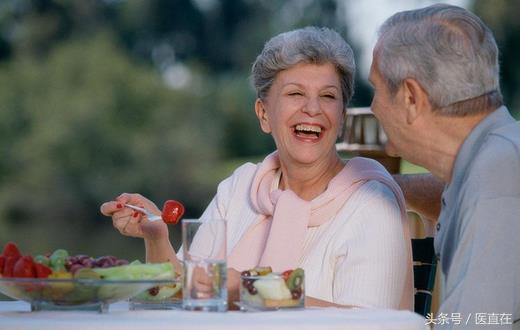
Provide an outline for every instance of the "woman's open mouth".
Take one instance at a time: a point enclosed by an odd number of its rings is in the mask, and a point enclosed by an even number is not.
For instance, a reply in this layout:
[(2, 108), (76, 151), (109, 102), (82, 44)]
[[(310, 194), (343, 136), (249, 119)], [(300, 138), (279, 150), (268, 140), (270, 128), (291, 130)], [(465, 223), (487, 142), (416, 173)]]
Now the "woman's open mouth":
[(298, 124), (294, 126), (294, 131), (296, 136), (301, 138), (308, 139), (319, 139), (322, 131), (321, 127), (316, 125), (302, 124)]

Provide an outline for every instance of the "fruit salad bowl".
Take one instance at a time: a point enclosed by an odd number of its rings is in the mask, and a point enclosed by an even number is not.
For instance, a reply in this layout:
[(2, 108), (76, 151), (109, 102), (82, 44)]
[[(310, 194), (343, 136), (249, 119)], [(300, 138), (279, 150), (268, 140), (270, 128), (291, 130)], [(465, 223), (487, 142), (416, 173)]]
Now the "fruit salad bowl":
[(282, 273), (275, 273), (271, 271), (270, 267), (258, 267), (241, 273), (240, 298), (240, 309), (243, 311), (265, 311), (290, 308), (304, 308), (304, 270), (300, 268), (292, 270), (288, 270)]
[(171, 284), (171, 280), (117, 280), (95, 279), (85, 279), (71, 278), (67, 279), (51, 278), (10, 278), (4, 277), (0, 279), (0, 292), (9, 297), (31, 303), (31, 311), (48, 310), (93, 310), (103, 313), (108, 312), (109, 304), (119, 301), (125, 300), (137, 295), (151, 288)]

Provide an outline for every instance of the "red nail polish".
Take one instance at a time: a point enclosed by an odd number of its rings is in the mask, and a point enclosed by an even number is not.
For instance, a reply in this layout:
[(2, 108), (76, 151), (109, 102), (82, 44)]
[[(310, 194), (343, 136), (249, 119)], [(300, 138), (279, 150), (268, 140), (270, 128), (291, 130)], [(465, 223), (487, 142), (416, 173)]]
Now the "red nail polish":
[(136, 218), (140, 215), (139, 214), (138, 212), (134, 212), (133, 217)]
[(119, 203), (115, 206), (119, 209), (121, 209), (123, 207), (122, 204)]

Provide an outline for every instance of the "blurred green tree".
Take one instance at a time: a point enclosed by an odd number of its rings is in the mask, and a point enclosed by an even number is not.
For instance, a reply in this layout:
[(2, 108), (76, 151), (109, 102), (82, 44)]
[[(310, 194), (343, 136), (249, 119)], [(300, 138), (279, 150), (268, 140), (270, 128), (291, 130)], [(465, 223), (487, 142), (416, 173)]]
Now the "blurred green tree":
[(189, 92), (178, 92), (167, 89), (158, 76), (127, 58), (111, 41), (110, 37), (101, 35), (92, 39), (77, 40), (54, 48), (45, 62), (32, 59), (14, 60), (0, 67), (0, 105), (0, 150), (3, 156), (0, 165), (0, 217), (3, 221), (0, 241), (11, 239), (31, 244), (35, 250), (42, 248), (77, 246), (80, 241), (90, 250), (111, 244), (93, 244), (85, 235), (99, 242), (99, 234), (112, 225), (108, 219), (102, 219), (98, 211), (100, 202), (111, 199), (123, 191), (140, 191), (159, 203), (168, 198), (180, 198), (192, 212), (198, 214), (204, 204), (208, 203), (216, 182), (207, 182), (207, 172), (212, 172), (212, 165), (219, 157), (219, 119), (214, 111), (205, 111), (212, 105), (209, 97), (196, 96)]
[(478, 15), (488, 24), (495, 34), (500, 51), (501, 79), (501, 89), (506, 103), (517, 118), (520, 118), (520, 67), (517, 62), (520, 58), (520, 21), (518, 17), (520, 13), (520, 2), (515, 0), (498, 0), (492, 1), (478, 0), (474, 0), (474, 12)]

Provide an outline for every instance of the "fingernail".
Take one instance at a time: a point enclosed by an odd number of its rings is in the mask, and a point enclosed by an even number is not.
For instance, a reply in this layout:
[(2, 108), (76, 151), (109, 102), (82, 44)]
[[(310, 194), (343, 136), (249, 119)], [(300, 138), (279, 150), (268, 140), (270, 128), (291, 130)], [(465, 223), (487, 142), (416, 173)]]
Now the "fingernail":
[(134, 212), (133, 217), (136, 218), (140, 215), (139, 214), (138, 212)]
[(122, 204), (119, 203), (115, 206), (119, 209), (121, 209), (123, 207)]

